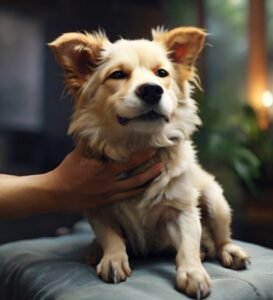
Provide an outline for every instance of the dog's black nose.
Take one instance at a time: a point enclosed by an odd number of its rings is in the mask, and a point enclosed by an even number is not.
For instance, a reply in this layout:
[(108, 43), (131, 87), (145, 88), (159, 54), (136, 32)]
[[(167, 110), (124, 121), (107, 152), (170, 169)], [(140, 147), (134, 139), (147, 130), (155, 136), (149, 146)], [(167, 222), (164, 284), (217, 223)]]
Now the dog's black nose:
[(162, 95), (164, 91), (163, 90), (159, 85), (152, 83), (146, 83), (137, 87), (135, 92), (138, 97), (145, 102), (149, 104), (156, 104), (159, 102)]

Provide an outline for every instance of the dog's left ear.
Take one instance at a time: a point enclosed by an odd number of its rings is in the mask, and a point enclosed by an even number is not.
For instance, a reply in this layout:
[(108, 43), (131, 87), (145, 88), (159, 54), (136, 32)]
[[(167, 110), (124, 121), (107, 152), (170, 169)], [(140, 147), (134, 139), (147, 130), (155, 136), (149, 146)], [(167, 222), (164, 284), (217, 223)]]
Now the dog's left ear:
[(68, 89), (72, 94), (76, 93), (83, 84), (87, 79), (93, 73), (97, 66), (101, 51), (106, 44), (110, 43), (107, 38), (104, 34), (100, 32), (88, 33), (66, 33), (62, 35), (52, 42), (48, 44), (53, 51), (55, 55), (57, 62), (61, 65), (65, 72), (65, 82)]
[(163, 43), (169, 53), (170, 56), (173, 61), (179, 64), (183, 64), (187, 67), (192, 67), (198, 57), (204, 46), (205, 42), (206, 32), (200, 28), (194, 27), (179, 27), (169, 31), (160, 30), (160, 29), (152, 31), (153, 40)]

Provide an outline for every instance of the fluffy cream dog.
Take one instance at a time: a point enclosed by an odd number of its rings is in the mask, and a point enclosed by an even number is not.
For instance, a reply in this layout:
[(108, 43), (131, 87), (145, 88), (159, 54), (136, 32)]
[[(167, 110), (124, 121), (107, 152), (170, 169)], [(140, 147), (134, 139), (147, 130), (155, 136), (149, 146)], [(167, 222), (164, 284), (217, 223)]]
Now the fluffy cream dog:
[[(66, 33), (50, 44), (58, 61), (65, 71), (66, 86), (75, 99), (75, 109), (68, 132), (76, 137), (83, 151), (91, 157), (104, 158), (115, 160), (125, 160), (135, 151), (149, 147), (158, 148), (157, 159), (165, 164), (165, 171), (147, 187), (142, 197), (133, 198), (126, 201), (93, 211), (87, 212), (87, 216), (94, 230), (103, 254), (97, 268), (97, 273), (104, 281), (119, 282), (125, 280), (131, 273), (126, 249), (130, 249), (137, 256), (172, 249), (176, 251), (176, 264), (177, 268), (176, 287), (187, 294), (198, 298), (206, 296), (210, 292), (211, 280), (201, 262), (201, 258), (217, 256), (225, 267), (237, 269), (245, 268), (248, 257), (244, 250), (232, 243), (230, 237), (230, 227), (231, 213), (220, 186), (211, 175), (204, 171), (198, 163), (191, 139), (192, 134), (200, 123), (195, 102), (191, 97), (191, 81), (196, 81), (194, 64), (204, 45), (206, 35), (203, 30), (192, 27), (180, 27), (170, 31), (156, 30), (152, 32), (153, 40), (129, 40), (121, 39), (112, 44), (103, 33)], [(125, 176), (131, 174), (121, 174), (120, 180)]]

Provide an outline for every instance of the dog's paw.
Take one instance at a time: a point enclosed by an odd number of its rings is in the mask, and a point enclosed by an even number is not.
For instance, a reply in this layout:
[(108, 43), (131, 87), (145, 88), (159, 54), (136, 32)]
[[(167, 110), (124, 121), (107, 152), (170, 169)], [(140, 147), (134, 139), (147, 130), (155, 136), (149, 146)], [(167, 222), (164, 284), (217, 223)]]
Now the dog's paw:
[(128, 257), (126, 253), (113, 253), (115, 254), (104, 255), (101, 260), (96, 269), (97, 273), (97, 275), (101, 278), (106, 282), (114, 283), (118, 283), (126, 280), (131, 274), (131, 270), (129, 264)]
[(183, 292), (189, 296), (196, 299), (201, 299), (205, 297), (210, 293), (211, 283), (210, 277), (202, 265), (201, 265), (197, 267), (180, 267), (177, 269), (176, 282), (177, 289)]
[(218, 250), (218, 255), (221, 262), (224, 267), (229, 268), (236, 270), (246, 269), (248, 265), (252, 264), (251, 263), (250, 258), (246, 252), (240, 247), (234, 244), (230, 243), (228, 243), (221, 247), (219, 251)]

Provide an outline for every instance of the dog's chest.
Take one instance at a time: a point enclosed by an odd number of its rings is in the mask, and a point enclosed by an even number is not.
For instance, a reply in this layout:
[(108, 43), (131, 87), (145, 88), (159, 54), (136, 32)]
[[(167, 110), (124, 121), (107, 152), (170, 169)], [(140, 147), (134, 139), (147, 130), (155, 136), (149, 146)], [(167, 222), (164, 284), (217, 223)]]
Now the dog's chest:
[(119, 225), (121, 231), (131, 251), (136, 255), (140, 255), (144, 256), (149, 252), (156, 240), (156, 236), (153, 228), (147, 226), (145, 221), (147, 217), (147, 212), (137, 206), (138, 201), (127, 201), (126, 203), (116, 204), (113, 207), (112, 212), (115, 223)]
[(155, 253), (160, 252), (170, 246), (170, 242), (166, 231), (167, 223), (174, 221), (181, 212), (181, 211), (173, 207), (166, 205), (163, 203), (147, 209), (139, 208), (137, 201), (128, 201), (121, 204), (115, 204), (112, 210), (112, 214), (115, 224), (118, 224), (129, 249), (136, 255), (145, 256), (151, 253)]

